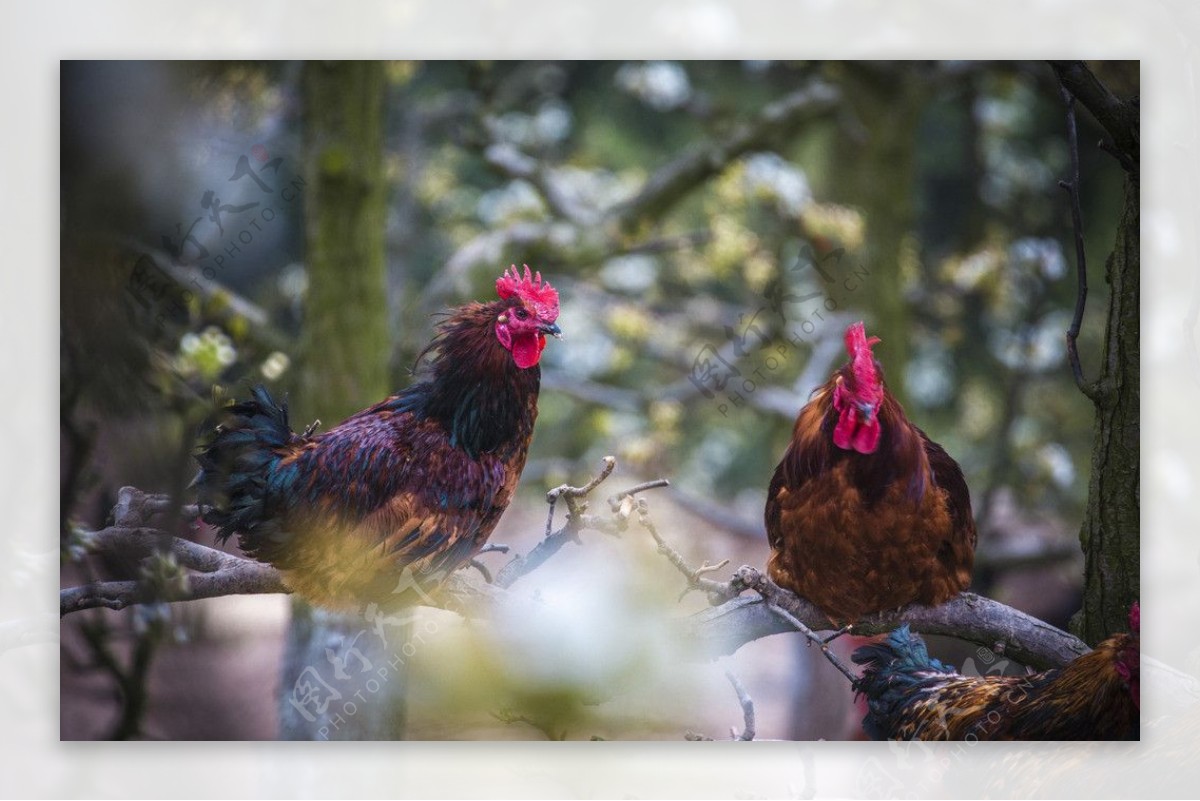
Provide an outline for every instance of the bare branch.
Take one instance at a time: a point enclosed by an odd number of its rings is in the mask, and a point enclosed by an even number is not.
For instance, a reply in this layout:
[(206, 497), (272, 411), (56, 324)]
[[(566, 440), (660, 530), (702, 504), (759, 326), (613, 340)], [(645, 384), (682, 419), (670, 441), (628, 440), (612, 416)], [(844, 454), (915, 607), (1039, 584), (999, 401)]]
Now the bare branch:
[(648, 507), (644, 500), (638, 499), (636, 507), (639, 524), (651, 535), (658, 547), (658, 551), (685, 577), (687, 584), (684, 594), (695, 589), (707, 593), (710, 601), (714, 605), (735, 597), (745, 588), (736, 578), (730, 582), (718, 582), (703, 577), (704, 574), (718, 570), (728, 563), (727, 559), (715, 565), (702, 564), (699, 568), (692, 568), (674, 548), (661, 536), (648, 514)]
[(767, 106), (755, 121), (738, 129), (725, 141), (711, 142), (688, 153), (662, 167), (649, 178), (636, 196), (614, 209), (610, 216), (619, 229), (628, 232), (638, 227), (656, 222), (697, 186), (720, 172), (739, 157), (755, 150), (770, 148), (787, 138), (803, 123), (828, 113), (835, 108), (840, 95), (835, 88), (822, 82), (815, 82)]
[(644, 482), (610, 497), (608, 501), (611, 508), (615, 511), (623, 499), (647, 490), (671, 486), (669, 480), (665, 479), (657, 479), (650, 481)]
[(743, 685), (731, 671), (727, 670), (724, 674), (733, 687), (743, 711), (744, 723), (744, 728), (741, 734), (734, 738), (743, 741), (753, 741), (756, 735), (755, 709), (752, 699)]
[(1065, 85), (1060, 85), (1060, 92), (1066, 106), (1066, 118), (1071, 174), (1069, 181), (1059, 181), (1059, 186), (1068, 192), (1074, 236), (1074, 243), (1076, 255), (1077, 293), (1074, 315), (1066, 335), (1068, 358), (1076, 384), (1083, 393), (1094, 400), (1096, 390), (1084, 378), (1078, 352), (1077, 341), (1083, 319), (1088, 293), (1087, 274), (1079, 189), (1080, 184), (1078, 147), (1074, 97)]
[(259, 594), (290, 593), (278, 571), (268, 566), (247, 560), (239, 560), (241, 564), (223, 568), (214, 572), (189, 575), (186, 590), (170, 598), (153, 598), (144, 584), (134, 580), (97, 582), (60, 591), (60, 617), (84, 609), (101, 607), (117, 610), (154, 600), (177, 602), (239, 594)]
[(806, 625), (790, 613), (773, 603), (766, 588), (757, 588), (771, 612), (777, 615), (805, 636), (811, 644), (818, 645), (824, 657), (848, 679), (853, 683), (856, 677), (848, 667), (830, 651), (827, 641), (819, 637)]
[(1122, 160), (1122, 166), (1131, 172), (1137, 173), (1140, 154), (1140, 132), (1139, 109), (1136, 101), (1123, 101), (1108, 90), (1082, 61), (1050, 61), (1062, 87), (1080, 100), (1096, 119), (1112, 139), (1112, 145), (1127, 158)]
[[(687, 588), (707, 592), (712, 603), (721, 605), (681, 620), (681, 633), (698, 643), (708, 657), (733, 652), (744, 644), (775, 633), (807, 629), (809, 634), (835, 628), (815, 606), (774, 584), (754, 567), (739, 568), (727, 583), (704, 578), (723, 565), (692, 567), (661, 535), (648, 515), (648, 505), (636, 493), (667, 484), (662, 480), (646, 482), (615, 494), (610, 500), (613, 517), (587, 515), (585, 497), (612, 474), (616, 461), (609, 457), (597, 475), (583, 487), (562, 486), (548, 493), (548, 502), (564, 499), (570, 509), (566, 523), (537, 545), (528, 555), (515, 557), (495, 576), (495, 583), (480, 585), (452, 575), (433, 603), (463, 612), (455, 597), (466, 595), (482, 614), (514, 598), (505, 588), (543, 563), (583, 529), (614, 533), (625, 530), (633, 516), (688, 584)], [(142, 557), (160, 553), (163, 543), (181, 566), (190, 570), (183, 585), (165, 598), (137, 580), (99, 582), (60, 591), (60, 616), (91, 607), (121, 609), (134, 604), (156, 601), (175, 602), (235, 594), (289, 593), (280, 573), (269, 566), (175, 537), (147, 526), (115, 526), (86, 536), (92, 549), (124, 550)], [(976, 595), (963, 594), (938, 607), (909, 606), (895, 612), (870, 616), (854, 624), (855, 634), (885, 633), (906, 622), (919, 632), (952, 636), (1000, 651), (1017, 661), (1037, 668), (1060, 666), (1088, 650), (1083, 642), (1017, 610)], [(121, 491), (125, 522), (135, 520), (146, 510), (157, 509), (160, 499), (127, 487)], [(761, 597), (735, 597), (747, 589), (754, 589)], [(821, 648), (828, 643), (812, 635)]]
[[(485, 148), (484, 157), (488, 163), (508, 177), (526, 181), (539, 193), (554, 214), (577, 225), (591, 225), (596, 223), (596, 215), (578, 204), (558, 187), (552, 175), (542, 166), (538, 160), (523, 153), (510, 143), (497, 141)], [(496, 137), (494, 121), (489, 118), (485, 123), (492, 135)]]
[[(854, 633), (861, 635), (885, 634), (906, 622), (916, 632), (950, 636), (987, 647), (1020, 663), (1039, 669), (1062, 666), (1091, 649), (1080, 640), (1018, 610), (971, 593), (963, 593), (937, 607), (910, 605), (896, 611), (870, 615), (854, 623)], [(786, 611), (813, 631), (831, 630), (837, 628), (815, 605), (776, 585), (770, 592), (770, 604), (763, 598), (741, 597), (691, 616), (684, 623), (687, 635), (695, 639), (706, 653), (713, 657), (732, 653), (745, 644), (773, 634), (795, 630), (794, 625), (769, 609), (772, 605)], [(767, 587), (760, 570), (742, 566), (732, 580), (748, 587)]]
[[(600, 472), (589, 482), (581, 488), (564, 484), (549, 491), (546, 496), (549, 507), (544, 539), (526, 556), (517, 555), (500, 570), (494, 582), (499, 587), (506, 588), (545, 562), (570, 541), (579, 542), (578, 533), (585, 528), (612, 529), (594, 517), (583, 514), (587, 505), (579, 506), (576, 500), (586, 496), (610, 476), (616, 467), (616, 459), (611, 456), (605, 456)], [(566, 524), (557, 531), (552, 531), (555, 507), (560, 498), (564, 498), (569, 510)]]
[[(730, 670), (726, 670), (724, 674), (734, 689), (743, 712), (744, 728), (740, 735), (734, 727), (730, 726), (730, 739), (736, 741), (751, 741), (755, 739), (756, 733), (755, 710), (753, 700), (743, 685)], [(684, 735), (684, 739), (688, 741), (713, 741), (713, 738), (705, 734), (687, 730)]]
[(208, 573), (245, 564), (247, 560), (222, 551), (179, 538), (170, 537), (158, 529), (142, 527), (136, 528), (112, 527), (85, 535), (90, 551), (127, 551), (139, 559), (148, 556), (163, 545), (167, 545), (169, 553), (173, 554), (181, 566)]

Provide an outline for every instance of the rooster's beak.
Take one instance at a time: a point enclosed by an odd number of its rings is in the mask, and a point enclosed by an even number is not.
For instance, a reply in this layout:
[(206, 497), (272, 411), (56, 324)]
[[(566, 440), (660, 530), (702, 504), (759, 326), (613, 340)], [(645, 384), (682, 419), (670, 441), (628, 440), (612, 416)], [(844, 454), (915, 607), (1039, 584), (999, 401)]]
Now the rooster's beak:
[(864, 421), (868, 423), (871, 421), (874, 413), (874, 406), (871, 404), (866, 402), (857, 404), (861, 415)]
[(549, 324), (543, 323), (539, 325), (539, 330), (544, 333), (551, 335), (560, 340), (564, 337), (560, 328), (557, 324), (551, 323)]

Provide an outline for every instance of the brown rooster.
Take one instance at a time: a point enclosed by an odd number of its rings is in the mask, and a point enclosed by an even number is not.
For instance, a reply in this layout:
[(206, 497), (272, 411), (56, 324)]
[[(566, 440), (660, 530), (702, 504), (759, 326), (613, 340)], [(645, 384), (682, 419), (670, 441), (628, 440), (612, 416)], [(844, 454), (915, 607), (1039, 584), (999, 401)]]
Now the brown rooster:
[(536, 416), (540, 377), (539, 360), (548, 335), (559, 336), (557, 292), (527, 267), (523, 276), (514, 268), (497, 280), (498, 301), (469, 304), (451, 312), (426, 350), (430, 355), (427, 378), (316, 436), (294, 434), (289, 426), (286, 405), (276, 405), (266, 390), (258, 386), (251, 400), (228, 407), (197, 457), (202, 468), (196, 482), (205, 521), (217, 527), (222, 541), (235, 534), (245, 552), (284, 571), (286, 584), (311, 601), (329, 607), (353, 607), (364, 601), (403, 603), (434, 586), (480, 551), (511, 499), (524, 466)]
[(854, 688), (868, 700), (868, 711), (862, 727), (874, 739), (931, 740), (993, 739), (998, 740), (1103, 740), (1138, 739), (1140, 699), (1140, 611), (1135, 603), (1130, 614), (1130, 633), (1114, 635), (1064, 667), (1024, 676), (964, 676), (929, 656), (921, 638), (902, 626), (876, 643), (858, 649), (852, 659), (866, 668)]
[(957, 462), (906, 418), (902, 408), (885, 387), (881, 367), (870, 350), (879, 338), (867, 338), (861, 321), (848, 327), (844, 338), (850, 360), (819, 389), (797, 417), (791, 442), (770, 483), (764, 518), (772, 552), (767, 571), (775, 582), (814, 603), (834, 622), (853, 623), (864, 615), (916, 602), (928, 605), (940, 604), (969, 586), (976, 536), (968, 490)]

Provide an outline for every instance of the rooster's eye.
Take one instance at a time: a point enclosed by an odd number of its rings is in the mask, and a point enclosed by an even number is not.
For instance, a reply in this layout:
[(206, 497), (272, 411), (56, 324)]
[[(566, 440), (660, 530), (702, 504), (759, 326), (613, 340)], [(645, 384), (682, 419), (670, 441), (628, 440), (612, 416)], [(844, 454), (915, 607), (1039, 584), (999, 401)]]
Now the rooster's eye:
[(517, 308), (514, 313), (518, 319), (524, 320), (528, 318), (528, 314), (525, 309), (521, 308)]

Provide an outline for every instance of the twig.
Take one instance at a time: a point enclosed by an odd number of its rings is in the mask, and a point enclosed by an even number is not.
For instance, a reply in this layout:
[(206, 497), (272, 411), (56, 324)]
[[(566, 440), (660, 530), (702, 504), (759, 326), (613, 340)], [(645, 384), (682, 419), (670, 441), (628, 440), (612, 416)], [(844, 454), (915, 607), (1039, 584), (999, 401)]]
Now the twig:
[(1077, 274), (1077, 295), (1073, 319), (1066, 335), (1068, 357), (1075, 381), (1079, 389), (1090, 398), (1095, 399), (1094, 389), (1084, 378), (1077, 347), (1077, 341), (1083, 318), (1088, 294), (1087, 273), (1079, 189), (1080, 181), (1076, 118), (1075, 113), (1075, 98), (1065, 86), (1060, 84), (1060, 93), (1066, 106), (1066, 119), (1070, 164), (1070, 181), (1058, 181), (1060, 187), (1068, 192), (1073, 229)]
[(600, 472), (587, 484), (582, 487), (575, 487), (565, 484), (551, 490), (547, 494), (546, 499), (549, 505), (549, 509), (545, 531), (546, 538), (551, 535), (555, 507), (558, 499), (566, 497), (569, 509), (569, 515), (575, 515), (577, 511), (572, 502), (576, 499), (585, 497), (612, 474), (616, 466), (616, 459), (610, 455), (603, 458), (603, 465)]
[(611, 508), (615, 511), (623, 499), (651, 489), (669, 487), (670, 483), (668, 479), (658, 479), (641, 483), (623, 491), (609, 498), (608, 502)]
[[(278, 571), (267, 565), (176, 537), (149, 524), (155, 519), (170, 514), (171, 502), (168, 496), (148, 494), (131, 487), (122, 487), (112, 514), (117, 524), (99, 531), (82, 534), (88, 550), (94, 552), (125, 552), (141, 561), (160, 555), (171, 557), (181, 567), (195, 572), (184, 573), (182, 583), (166, 594), (145, 581), (135, 580), (93, 582), (60, 591), (60, 616), (90, 608), (122, 609), (135, 604), (159, 601), (174, 602), (235, 594), (290, 593)], [(195, 507), (185, 507), (184, 514), (195, 514)]]
[(802, 622), (790, 613), (768, 601), (768, 608), (774, 613), (778, 615), (802, 633), (812, 643), (818, 645), (825, 658), (853, 683), (857, 678), (842, 661), (833, 654), (828, 645), (828, 641), (820, 637)]
[(734, 739), (745, 741), (753, 741), (756, 734), (755, 710), (753, 701), (745, 688), (735, 675), (727, 669), (724, 674), (733, 687), (743, 711), (744, 727), (741, 735), (735, 735)]
[(830, 649), (828, 643), (837, 637), (824, 639), (819, 636), (808, 626), (787, 610), (775, 603), (784, 590), (759, 571), (744, 567), (737, 572), (743, 576), (745, 585), (759, 593), (770, 611), (778, 616), (804, 635), (811, 643), (817, 645), (827, 660), (853, 683), (858, 678)]
[[(756, 733), (755, 710), (753, 700), (743, 685), (730, 670), (726, 670), (724, 674), (734, 689), (743, 712), (744, 728), (740, 735), (732, 725), (730, 729), (730, 739), (736, 741), (751, 741), (755, 739)], [(715, 739), (703, 733), (687, 730), (683, 736), (686, 741), (712, 741)]]
[(472, 567), (478, 570), (488, 584), (493, 583), (493, 578), (489, 569), (480, 561), (472, 557), (464, 567)]
[(638, 498), (636, 506), (639, 524), (648, 532), (657, 545), (658, 549), (685, 578), (688, 583), (681, 597), (694, 589), (708, 593), (710, 603), (716, 605), (737, 596), (744, 588), (736, 579), (726, 582), (718, 582), (702, 577), (706, 573), (719, 570), (729, 563), (726, 559), (712, 566), (706, 562), (697, 568), (692, 568), (677, 550), (672, 547), (660, 534), (648, 515), (648, 507), (644, 501)]
[[(569, 541), (578, 542), (578, 533), (585, 528), (594, 528), (607, 531), (613, 529), (601, 521), (584, 513), (586, 505), (580, 506), (576, 501), (586, 496), (610, 476), (616, 467), (616, 459), (606, 455), (599, 473), (583, 487), (575, 487), (564, 484), (549, 491), (546, 496), (549, 507), (544, 537), (527, 555), (516, 555), (498, 572), (494, 584), (505, 589), (541, 565), (556, 553)], [(555, 507), (561, 497), (568, 506), (567, 522), (557, 531), (552, 531)]]
[(208, 573), (245, 564), (257, 564), (237, 556), (184, 539), (165, 536), (161, 530), (147, 527), (129, 528), (115, 526), (83, 535), (90, 551), (126, 551), (138, 558), (149, 556), (161, 545), (167, 545), (167, 552), (173, 555), (181, 566)]

